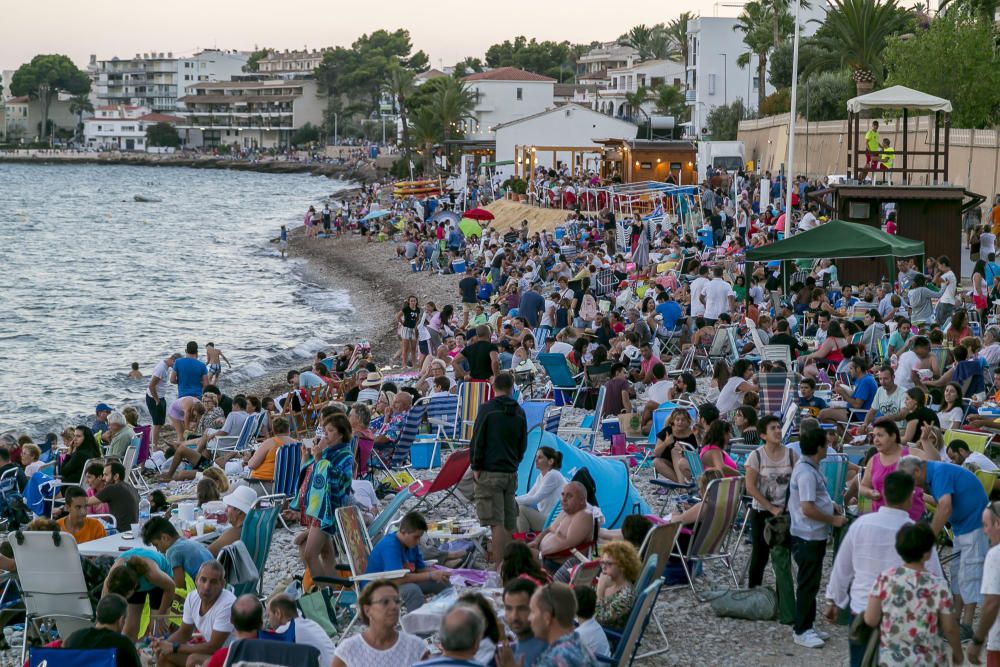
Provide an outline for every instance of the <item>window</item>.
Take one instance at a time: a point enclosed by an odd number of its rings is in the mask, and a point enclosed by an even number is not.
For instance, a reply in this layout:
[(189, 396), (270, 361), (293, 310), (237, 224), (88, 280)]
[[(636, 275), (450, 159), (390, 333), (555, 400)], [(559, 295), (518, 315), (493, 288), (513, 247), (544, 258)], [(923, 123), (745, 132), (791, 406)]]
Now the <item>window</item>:
[(716, 74), (708, 74), (708, 95), (715, 95), (716, 83)]
[(518, 87), (517, 89), (516, 87), (516, 99), (520, 101), (521, 100), (523, 100), (523, 88)]
[(758, 90), (759, 86), (759, 78), (760, 77), (757, 76), (753, 77), (753, 90)]

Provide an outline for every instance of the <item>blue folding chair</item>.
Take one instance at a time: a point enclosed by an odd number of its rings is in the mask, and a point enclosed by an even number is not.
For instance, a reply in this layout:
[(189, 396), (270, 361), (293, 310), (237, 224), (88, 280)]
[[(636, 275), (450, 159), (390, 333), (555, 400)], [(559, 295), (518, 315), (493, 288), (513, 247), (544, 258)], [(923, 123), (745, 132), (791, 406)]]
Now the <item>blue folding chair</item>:
[(564, 355), (557, 353), (539, 353), (537, 362), (542, 365), (552, 385), (554, 397), (557, 405), (574, 405), (578, 395), (583, 387), (581, 381), (583, 373), (573, 375), (569, 367), (568, 361)]
[(32, 647), (29, 652), (28, 666), (34, 667), (116, 667), (117, 649), (112, 648), (102, 649), (75, 649)]
[(388, 461), (384, 460), (377, 450), (373, 449), (370, 468), (383, 470), (397, 487), (401, 487), (403, 483), (393, 475), (393, 470), (408, 468), (410, 451), (426, 412), (427, 404), (417, 404), (410, 408), (404, 421), (401, 433), (392, 451)]
[(276, 503), (270, 505), (267, 500), (279, 500), (273, 496), (265, 496), (260, 498), (246, 515), (241, 531), (240, 539), (246, 547), (258, 571), (258, 580), (254, 582), (249, 582), (235, 586), (233, 592), (238, 597), (243, 594), (252, 592), (256, 590), (258, 596), (263, 595), (263, 587), (264, 571), (271, 546), (276, 522), (280, 514), (280, 505)]
[(368, 527), (368, 533), (370, 538), (373, 543), (377, 542), (387, 530), (388, 527), (394, 523), (394, 518), (399, 512), (405, 502), (409, 499), (411, 495), (408, 487), (400, 490), (379, 514)]

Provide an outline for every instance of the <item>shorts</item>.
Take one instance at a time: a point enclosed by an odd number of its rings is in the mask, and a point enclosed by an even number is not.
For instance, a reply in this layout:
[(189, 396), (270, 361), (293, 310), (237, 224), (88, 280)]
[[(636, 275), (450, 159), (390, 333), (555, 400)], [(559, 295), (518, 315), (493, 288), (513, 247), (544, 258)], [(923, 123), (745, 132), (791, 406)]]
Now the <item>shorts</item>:
[[(167, 408), (165, 399), (162, 397), (156, 402), (147, 394), (145, 398), (147, 408), (150, 414), (151, 419), (154, 426), (164, 426), (166, 419), (166, 414)], [(179, 419), (183, 417), (182, 415)]]
[(184, 414), (183, 410), (180, 406), (180, 397), (173, 402), (171, 404), (167, 413), (171, 419), (180, 420), (184, 420)]
[(214, 465), (212, 460), (202, 455), (198, 461), (193, 465), (193, 469), (198, 472), (203, 472)]
[(126, 601), (131, 605), (143, 605), (148, 600), (151, 611), (157, 609), (161, 606), (164, 591), (160, 588), (155, 588), (145, 591), (135, 591)]
[(419, 340), (418, 343), (418, 349), (421, 354), (426, 355), (430, 354), (429, 350), (430, 344), (430, 340)]
[(398, 332), (399, 336), (401, 340), (417, 340), (417, 333), (415, 328), (411, 328), (403, 326), (400, 326)]
[(985, 533), (982, 528), (978, 528), (974, 531), (954, 537), (954, 550), (959, 556), (952, 561), (951, 568), (951, 588), (953, 594), (961, 595), (964, 603), (969, 604), (978, 604), (982, 602), (981, 585), (984, 561), (989, 547)]
[(212, 364), (208, 365), (209, 375), (220, 376), (222, 369), (221, 364)]
[(865, 168), (869, 170), (873, 170), (878, 169), (881, 163), (878, 152), (873, 152), (866, 150), (865, 154), (866, 158), (866, 163)]
[(516, 529), (518, 510), (515, 500), (515, 496), (517, 484), (517, 473), (480, 471), (475, 485), (474, 498), (475, 509), (480, 523), (485, 526), (502, 526), (507, 530), (512, 532)]

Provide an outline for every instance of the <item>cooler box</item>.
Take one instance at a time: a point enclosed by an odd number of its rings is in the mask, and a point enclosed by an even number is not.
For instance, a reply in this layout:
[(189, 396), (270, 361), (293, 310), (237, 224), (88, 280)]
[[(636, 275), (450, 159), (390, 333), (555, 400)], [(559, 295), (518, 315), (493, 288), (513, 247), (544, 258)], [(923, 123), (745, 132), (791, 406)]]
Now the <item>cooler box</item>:
[(554, 230), (554, 237), (556, 241), (562, 240), (566, 233), (564, 227), (556, 227)]
[(603, 438), (610, 440), (613, 435), (621, 434), (620, 427), (620, 423), (617, 417), (609, 418), (602, 421), (601, 426)]
[(466, 269), (466, 264), (465, 260), (456, 260), (452, 262), (452, 268), (455, 273), (465, 273)]
[(710, 229), (706, 230), (698, 230), (698, 236), (699, 240), (707, 247), (714, 246), (714, 238), (713, 231)]
[(433, 434), (419, 434), (411, 446), (410, 455), (411, 466), (416, 469), (440, 468), (441, 464), (441, 448), (435, 446), (436, 436)]

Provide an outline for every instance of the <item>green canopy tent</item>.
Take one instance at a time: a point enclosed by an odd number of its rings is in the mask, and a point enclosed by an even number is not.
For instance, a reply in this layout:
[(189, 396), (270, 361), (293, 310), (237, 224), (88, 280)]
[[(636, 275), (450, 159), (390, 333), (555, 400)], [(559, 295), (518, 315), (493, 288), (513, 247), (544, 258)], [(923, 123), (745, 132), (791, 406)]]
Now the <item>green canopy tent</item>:
[[(895, 280), (895, 258), (920, 256), (922, 267), (925, 247), (923, 242), (892, 235), (871, 226), (839, 220), (832, 220), (810, 230), (796, 234), (776, 243), (749, 250), (745, 258), (746, 263), (745, 272), (749, 277), (752, 262), (787, 261), (802, 259), (840, 259), (886, 257), (889, 279)], [(783, 274), (787, 279), (787, 273), (783, 268)]]

